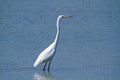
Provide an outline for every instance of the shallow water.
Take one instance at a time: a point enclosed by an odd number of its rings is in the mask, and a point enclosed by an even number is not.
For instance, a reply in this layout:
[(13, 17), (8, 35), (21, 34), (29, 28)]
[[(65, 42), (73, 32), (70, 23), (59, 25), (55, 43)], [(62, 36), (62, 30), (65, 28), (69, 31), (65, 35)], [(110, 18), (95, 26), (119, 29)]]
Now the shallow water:
[[(0, 3), (0, 79), (3, 80), (60, 80), (120, 80), (120, 48), (120, 19), (120, 9), (119, 0), (81, 0), (72, 0), (66, 1), (62, 0), (58, 1), (52, 0), (54, 1), (43, 0), (45, 1), (39, 0), (1, 0)], [(51, 69), (50, 73), (46, 72), (42, 72), (43, 64), (36, 68), (33, 68), (33, 64), (35, 60), (41, 51), (45, 49), (54, 39), (56, 32), (56, 17), (61, 14), (70, 15), (74, 16), (72, 18), (61, 20), (60, 24), (61, 32), (57, 48), (56, 54), (53, 60), (51, 65)]]

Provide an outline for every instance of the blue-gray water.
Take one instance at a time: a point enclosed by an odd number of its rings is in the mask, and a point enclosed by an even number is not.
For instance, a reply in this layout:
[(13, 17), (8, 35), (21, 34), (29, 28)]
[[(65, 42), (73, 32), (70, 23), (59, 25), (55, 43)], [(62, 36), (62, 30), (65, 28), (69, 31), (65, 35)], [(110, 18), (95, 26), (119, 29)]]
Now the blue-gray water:
[[(29, 0), (0, 0), (0, 80), (119, 80), (120, 78), (120, 4), (120, 0), (67, 0)], [(33, 64), (35, 60), (41, 51), (45, 49), (54, 39), (56, 32), (56, 17), (61, 14), (67, 15), (71, 15), (74, 17), (67, 19), (62, 19), (60, 23), (61, 32), (57, 48), (56, 54), (52, 62), (51, 67), (51, 73), (45, 73), (41, 71), (42, 65), (36, 68), (33, 68)]]

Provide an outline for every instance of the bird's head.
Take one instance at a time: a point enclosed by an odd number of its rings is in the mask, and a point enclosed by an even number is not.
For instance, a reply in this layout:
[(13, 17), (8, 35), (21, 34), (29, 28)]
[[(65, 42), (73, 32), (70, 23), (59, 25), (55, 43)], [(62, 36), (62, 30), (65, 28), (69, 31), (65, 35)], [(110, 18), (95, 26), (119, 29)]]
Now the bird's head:
[(62, 15), (59, 15), (59, 18), (69, 18), (73, 16)]

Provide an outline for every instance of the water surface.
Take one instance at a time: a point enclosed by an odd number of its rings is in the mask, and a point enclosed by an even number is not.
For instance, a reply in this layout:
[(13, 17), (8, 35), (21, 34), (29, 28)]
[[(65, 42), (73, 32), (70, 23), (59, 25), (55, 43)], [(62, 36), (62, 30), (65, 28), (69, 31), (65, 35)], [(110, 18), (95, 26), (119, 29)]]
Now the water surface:
[[(7, 79), (14, 80), (119, 80), (120, 78), (120, 40), (120, 9), (119, 0), (72, 0), (66, 1), (62, 0), (58, 1), (54, 0), (53, 1), (43, 0), (45, 1), (39, 0), (1, 0), (0, 3), (0, 79), (3, 80), (9, 80)], [(36, 68), (33, 68), (33, 64), (35, 60), (41, 51), (45, 49), (54, 39), (56, 32), (56, 17), (61, 14), (67, 15), (71, 15), (74, 17), (67, 19), (61, 20), (60, 24), (61, 32), (57, 48), (56, 54), (53, 60), (51, 67), (51, 73), (43, 72), (42, 71), (43, 64)]]

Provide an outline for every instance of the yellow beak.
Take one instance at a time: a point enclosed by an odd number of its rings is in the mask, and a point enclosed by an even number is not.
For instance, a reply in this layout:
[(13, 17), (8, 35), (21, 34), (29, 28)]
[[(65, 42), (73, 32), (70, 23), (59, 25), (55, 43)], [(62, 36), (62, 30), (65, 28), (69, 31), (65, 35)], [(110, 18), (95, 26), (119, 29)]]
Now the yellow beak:
[(64, 16), (61, 18), (69, 18), (73, 16), (71, 16)]

